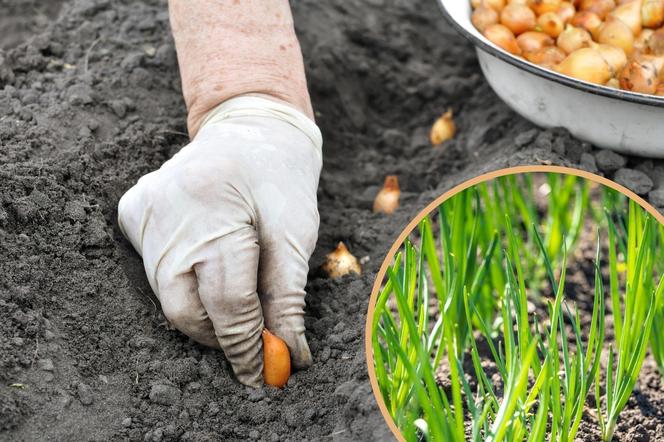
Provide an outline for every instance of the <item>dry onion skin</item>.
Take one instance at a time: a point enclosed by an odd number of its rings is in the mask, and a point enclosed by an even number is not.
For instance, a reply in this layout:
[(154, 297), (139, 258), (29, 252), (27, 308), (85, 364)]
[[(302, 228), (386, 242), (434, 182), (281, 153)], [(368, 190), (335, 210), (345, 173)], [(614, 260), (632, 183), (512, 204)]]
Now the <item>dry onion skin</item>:
[(491, 42), (517, 57), (570, 77), (597, 84), (643, 94), (664, 96), (664, 0), (470, 0), (473, 7), (473, 24)]
[(287, 346), (283, 340), (270, 332), (265, 328), (262, 333), (263, 349), (263, 373), (264, 383), (279, 388), (283, 388), (286, 384), (290, 376), (291, 368), (290, 353)]
[(432, 126), (430, 133), (430, 141), (432, 145), (437, 146), (453, 138), (456, 134), (457, 129), (453, 117), (453, 111), (450, 109), (437, 119)]
[(336, 249), (327, 255), (325, 263), (322, 265), (322, 269), (330, 278), (335, 279), (342, 277), (351, 273), (361, 274), (361, 266), (356, 257), (351, 254), (346, 246), (343, 242), (339, 242)]
[(377, 195), (374, 201), (373, 208), (373, 213), (382, 213), (390, 215), (399, 207), (400, 191), (397, 175), (390, 175), (386, 177), (384, 185)]

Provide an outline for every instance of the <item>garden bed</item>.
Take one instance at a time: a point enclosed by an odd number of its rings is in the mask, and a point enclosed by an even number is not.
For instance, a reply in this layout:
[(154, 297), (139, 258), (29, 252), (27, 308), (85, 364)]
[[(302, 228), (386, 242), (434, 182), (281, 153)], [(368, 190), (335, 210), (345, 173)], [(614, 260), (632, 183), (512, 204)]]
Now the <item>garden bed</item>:
[[(559, 130), (539, 130), (512, 112), (493, 94), (482, 77), (471, 47), (442, 20), (435, 1), (375, 0), (295, 1), (293, 7), (318, 123), (324, 133), (324, 165), (319, 193), (321, 230), (308, 287), (306, 323), (315, 366), (294, 375), (285, 390), (249, 390), (234, 381), (221, 353), (203, 348), (168, 328), (143, 273), (141, 260), (120, 233), (116, 221), (117, 199), (142, 175), (157, 168), (187, 142), (185, 116), (173, 44), (169, 32), (166, 0), (69, 0), (49, 26), (33, 26), (31, 38), (0, 53), (0, 283), (0, 439), (155, 440), (357, 440), (384, 439), (388, 432), (370, 389), (364, 355), (364, 319), (374, 277), (390, 245), (412, 217), (435, 197), (469, 177), (510, 165), (541, 163), (576, 166), (601, 172), (629, 186), (664, 208), (664, 165), (596, 150)], [(369, 257), (361, 277), (349, 276), (333, 282), (316, 270), (338, 241), (343, 239), (357, 257)], [(403, 191), (401, 208), (391, 218), (371, 213), (372, 200), (387, 174), (397, 174)], [(435, 150), (428, 143), (428, 131), (435, 117), (452, 106), (460, 132), (454, 140)], [(647, 401), (636, 395), (626, 419), (650, 416)], [(0, 2), (1, 14), (26, 14)]]

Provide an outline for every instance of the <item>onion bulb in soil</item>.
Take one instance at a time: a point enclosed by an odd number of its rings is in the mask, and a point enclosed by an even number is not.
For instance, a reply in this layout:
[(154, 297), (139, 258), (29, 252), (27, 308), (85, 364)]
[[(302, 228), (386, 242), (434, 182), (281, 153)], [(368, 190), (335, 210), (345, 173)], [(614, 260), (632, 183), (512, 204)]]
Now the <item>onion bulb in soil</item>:
[(452, 139), (455, 135), (457, 129), (453, 119), (453, 111), (450, 109), (435, 121), (430, 132), (430, 141), (433, 146), (439, 145), (448, 140)]
[(598, 84), (605, 84), (611, 77), (611, 70), (609, 65), (598, 50), (590, 48), (581, 48), (567, 56), (567, 58), (556, 67), (556, 71), (565, 75), (582, 80)]
[(264, 361), (263, 372), (264, 383), (279, 388), (283, 388), (286, 384), (290, 376), (291, 366), (290, 355), (288, 348), (284, 341), (264, 328), (262, 333), (263, 349), (263, 357)]
[(326, 256), (326, 261), (321, 268), (327, 273), (330, 278), (336, 279), (351, 273), (361, 274), (361, 267), (359, 262), (356, 257), (351, 254), (343, 242), (339, 242), (336, 249)]
[(629, 62), (620, 73), (618, 78), (622, 89), (634, 92), (646, 94), (655, 94), (658, 87), (658, 74), (655, 63), (650, 60), (643, 59), (639, 60), (634, 59)]
[(385, 178), (384, 186), (377, 195), (374, 201), (373, 208), (373, 213), (384, 213), (390, 215), (399, 207), (400, 192), (397, 175), (390, 175)]

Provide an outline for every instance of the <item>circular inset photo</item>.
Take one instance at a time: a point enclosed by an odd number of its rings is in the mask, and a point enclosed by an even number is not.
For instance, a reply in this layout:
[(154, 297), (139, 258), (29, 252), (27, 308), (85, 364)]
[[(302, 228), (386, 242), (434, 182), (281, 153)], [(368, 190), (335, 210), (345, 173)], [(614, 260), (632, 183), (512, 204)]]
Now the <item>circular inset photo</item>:
[(371, 382), (382, 413), (397, 438), (408, 441), (603, 441), (664, 440), (664, 217), (637, 195), (602, 177), (577, 170), (557, 167), (536, 166), (501, 170), (466, 182), (434, 201), (412, 221), (393, 246), (377, 276), (367, 318), (366, 352)]

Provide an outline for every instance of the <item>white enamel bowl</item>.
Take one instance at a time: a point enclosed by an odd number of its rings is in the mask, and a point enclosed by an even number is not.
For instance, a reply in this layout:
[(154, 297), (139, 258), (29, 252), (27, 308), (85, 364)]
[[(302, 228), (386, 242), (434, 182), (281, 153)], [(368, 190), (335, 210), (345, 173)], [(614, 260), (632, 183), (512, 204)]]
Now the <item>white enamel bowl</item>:
[(472, 8), (469, 0), (438, 0), (447, 19), (458, 31), (476, 46), (479, 62), (486, 79), (498, 96), (523, 117), (542, 127), (564, 127), (576, 137), (597, 146), (628, 154), (664, 159), (664, 97), (653, 96), (617, 90), (574, 79), (543, 68), (507, 53), (486, 39), (471, 23)]

